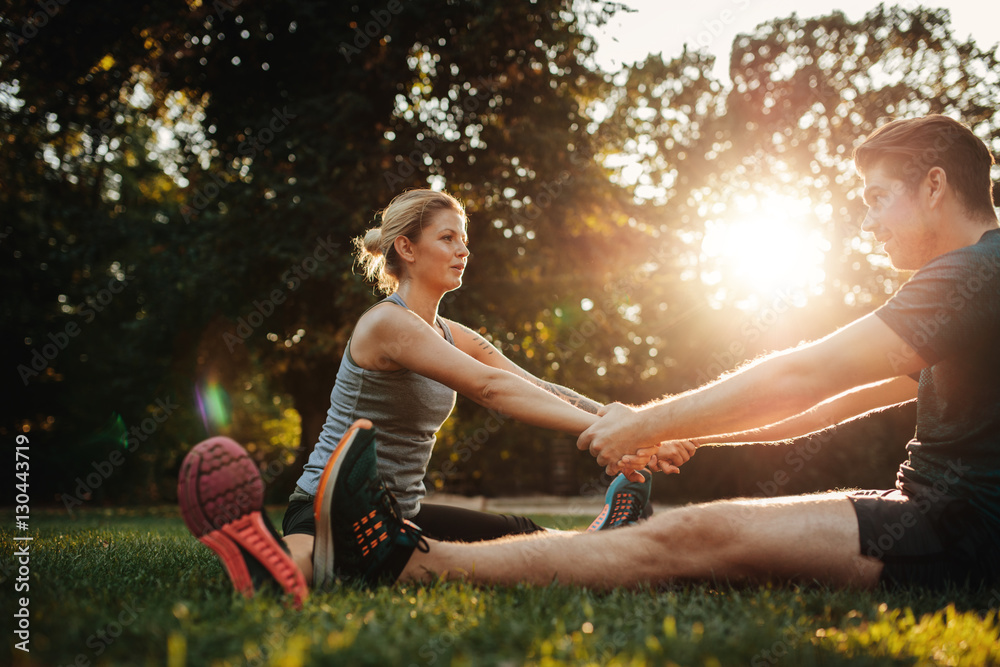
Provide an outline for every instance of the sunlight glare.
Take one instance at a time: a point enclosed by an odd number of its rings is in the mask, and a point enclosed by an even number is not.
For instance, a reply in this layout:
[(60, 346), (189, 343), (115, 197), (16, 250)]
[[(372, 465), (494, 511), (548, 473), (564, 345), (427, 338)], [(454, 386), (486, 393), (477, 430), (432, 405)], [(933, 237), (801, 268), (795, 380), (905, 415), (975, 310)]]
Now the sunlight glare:
[(706, 230), (702, 243), (703, 283), (719, 286), (716, 295), (719, 302), (734, 301), (739, 308), (752, 309), (778, 296), (803, 304), (809, 295), (821, 293), (825, 276), (823, 269), (824, 256), (831, 246), (815, 224), (828, 217), (828, 207), (816, 207), (809, 200), (777, 195), (760, 196), (751, 195), (734, 197), (729, 207), (717, 218), (706, 222)]

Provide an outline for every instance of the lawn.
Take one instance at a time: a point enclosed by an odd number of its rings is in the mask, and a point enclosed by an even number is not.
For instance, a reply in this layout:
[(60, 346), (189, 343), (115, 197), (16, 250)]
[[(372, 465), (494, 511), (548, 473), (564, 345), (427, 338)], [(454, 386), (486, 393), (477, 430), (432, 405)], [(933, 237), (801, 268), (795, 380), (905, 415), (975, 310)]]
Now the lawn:
[[(929, 594), (918, 591), (842, 592), (813, 587), (734, 588), (708, 585), (600, 593), (570, 586), (491, 588), (451, 583), (387, 588), (374, 592), (350, 588), (313, 595), (299, 612), (267, 597), (247, 600), (233, 593), (215, 555), (190, 536), (174, 509), (92, 510), (68, 516), (63, 510), (31, 515), (29, 592), (16, 592), (17, 564), (10, 511), (3, 512), (2, 600), (8, 624), (21, 596), (29, 596), (30, 654), (16, 649), (13, 627), (7, 638), (14, 665), (286, 665), (399, 665), (403, 666), (561, 664), (797, 665), (1000, 664), (1000, 631), (997, 624), (998, 590)], [(532, 517), (549, 526), (585, 526), (590, 518)], [(280, 521), (280, 508), (271, 515)]]

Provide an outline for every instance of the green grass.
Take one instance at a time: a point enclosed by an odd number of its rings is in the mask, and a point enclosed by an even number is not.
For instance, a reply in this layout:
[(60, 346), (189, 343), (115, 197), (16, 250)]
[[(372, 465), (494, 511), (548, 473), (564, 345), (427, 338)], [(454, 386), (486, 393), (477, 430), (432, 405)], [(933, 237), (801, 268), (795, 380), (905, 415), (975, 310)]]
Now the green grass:
[[(313, 595), (299, 612), (264, 597), (247, 600), (234, 594), (214, 554), (191, 537), (173, 510), (93, 510), (69, 518), (63, 511), (32, 515), (30, 569), (31, 652), (14, 650), (15, 637), (7, 634), (14, 665), (312, 665), (316, 664), (409, 666), (558, 664), (803, 665), (1000, 664), (1000, 632), (997, 621), (998, 591), (953, 591), (946, 595), (916, 591), (860, 593), (796, 587), (729, 588), (701, 585), (659, 590), (596, 592), (570, 586), (491, 588), (452, 583), (385, 588), (372, 593), (352, 588)], [(12, 532), (3, 528), (1, 601), (8, 623), (16, 602)], [(534, 517), (546, 526), (585, 527), (589, 518)], [(5, 511), (3, 526), (13, 526), (13, 517)]]

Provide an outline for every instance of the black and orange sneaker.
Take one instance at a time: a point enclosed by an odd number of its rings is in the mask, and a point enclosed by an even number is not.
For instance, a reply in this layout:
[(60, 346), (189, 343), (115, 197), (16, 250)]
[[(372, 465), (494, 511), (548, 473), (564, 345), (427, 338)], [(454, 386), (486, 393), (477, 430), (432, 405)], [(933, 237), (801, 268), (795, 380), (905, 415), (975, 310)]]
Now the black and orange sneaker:
[(617, 528), (634, 523), (651, 515), (652, 511), (649, 501), (652, 479), (652, 474), (647, 470), (641, 470), (644, 481), (640, 483), (631, 481), (624, 474), (619, 474), (612, 482), (605, 495), (606, 504), (601, 512), (587, 529), (587, 532)]
[(185, 456), (178, 483), (178, 497), (182, 517), (193, 535), (217, 554), (237, 591), (248, 597), (267, 588), (291, 595), (297, 608), (309, 594), (303, 574), (290, 557), (279, 534), (263, 510), (264, 485), (257, 466), (241, 446), (229, 438), (218, 436), (199, 443)]
[(394, 499), (382, 481), (378, 472), (374, 430), (370, 421), (361, 419), (355, 422), (342, 438), (326, 465), (317, 490), (314, 507), (316, 531), (313, 559), (314, 586), (318, 588), (330, 587), (334, 582), (359, 582), (369, 587), (395, 582), (415, 549), (426, 551), (428, 547), (418, 527), (400, 516)]

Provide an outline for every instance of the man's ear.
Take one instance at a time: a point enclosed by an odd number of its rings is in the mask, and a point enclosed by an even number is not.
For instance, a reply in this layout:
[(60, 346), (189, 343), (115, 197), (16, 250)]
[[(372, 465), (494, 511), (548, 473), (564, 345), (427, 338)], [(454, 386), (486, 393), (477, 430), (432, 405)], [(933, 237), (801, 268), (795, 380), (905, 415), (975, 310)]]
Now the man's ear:
[(937, 166), (930, 169), (926, 175), (924, 181), (930, 207), (934, 208), (941, 204), (944, 200), (945, 193), (948, 187), (947, 174), (943, 168)]
[(394, 240), (394, 247), (399, 257), (406, 262), (413, 262), (413, 253), (412, 244), (409, 238), (399, 234)]

